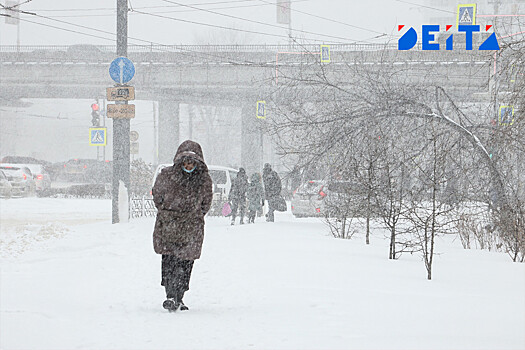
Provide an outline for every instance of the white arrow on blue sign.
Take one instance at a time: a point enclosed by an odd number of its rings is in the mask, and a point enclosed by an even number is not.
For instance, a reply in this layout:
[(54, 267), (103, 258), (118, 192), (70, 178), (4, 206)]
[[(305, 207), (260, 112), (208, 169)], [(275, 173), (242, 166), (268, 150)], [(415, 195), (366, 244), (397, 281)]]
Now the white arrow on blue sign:
[(110, 65), (109, 70), (110, 77), (117, 83), (123, 84), (129, 82), (133, 77), (135, 73), (135, 68), (132, 62), (128, 58), (124, 57), (119, 57), (114, 59)]

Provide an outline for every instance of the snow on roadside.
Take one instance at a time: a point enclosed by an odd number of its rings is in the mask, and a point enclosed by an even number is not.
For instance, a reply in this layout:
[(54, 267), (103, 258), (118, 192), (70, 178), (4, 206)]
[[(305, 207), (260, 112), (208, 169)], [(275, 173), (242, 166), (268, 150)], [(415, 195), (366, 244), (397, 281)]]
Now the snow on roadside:
[(70, 231), (70, 227), (80, 225), (111, 220), (111, 200), (102, 200), (38, 198), (23, 198), (0, 199), (0, 257), (6, 257), (15, 256), (26, 252), (42, 242), (50, 239), (63, 237)]
[[(56, 199), (48, 203), (47, 217), (61, 217), (63, 212), (85, 210), (84, 217), (99, 217), (101, 221), (89, 224), (67, 224), (67, 234), (49, 239), (24, 254), (1, 259), (0, 312), (0, 349), (7, 349), (146, 349), (426, 349), (525, 349), (525, 264), (512, 264), (505, 254), (461, 249), (459, 243), (444, 239), (438, 241), (438, 250), (443, 253), (435, 258), (434, 281), (427, 281), (424, 266), (417, 256), (408, 255), (397, 261), (387, 260), (388, 242), (382, 239), (383, 234), (374, 232), (369, 247), (358, 234), (351, 240), (337, 240), (329, 236), (324, 225), (317, 219), (295, 219), (288, 213), (277, 213), (275, 224), (258, 221), (255, 225), (231, 226), (225, 218), (208, 218), (202, 258), (195, 263), (190, 290), (184, 299), (191, 309), (185, 313), (170, 314), (161, 308), (165, 293), (160, 285), (160, 257), (153, 253), (151, 237), (154, 219), (138, 219), (126, 224), (111, 225), (109, 214), (103, 212), (104, 203), (74, 203), (70, 200)], [(18, 215), (13, 211), (1, 219)]]

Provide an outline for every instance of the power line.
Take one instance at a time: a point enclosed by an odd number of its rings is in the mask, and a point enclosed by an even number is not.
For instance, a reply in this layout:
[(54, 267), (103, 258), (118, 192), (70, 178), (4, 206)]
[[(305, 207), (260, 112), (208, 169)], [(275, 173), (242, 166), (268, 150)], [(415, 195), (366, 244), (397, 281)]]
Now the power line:
[[(172, 17), (164, 16), (135, 10), (134, 12), (136, 13), (183, 22), (207, 26), (224, 29), (245, 32), (262, 35), (284, 38), (288, 38), (287, 36), (283, 35), (260, 32), (253, 31), (234, 28), (187, 20), (179, 19)], [(81, 25), (45, 16), (35, 14), (37, 17), (46, 19), (70, 25), (111, 35), (114, 36), (117, 34), (102, 30)], [(77, 31), (72, 31), (78, 34), (100, 38), (106, 40), (110, 40), (114, 42), (116, 40), (91, 34), (89, 34)], [(167, 45), (161, 44), (146, 40), (136, 38), (128, 37), (130, 39), (163, 46), (169, 46)], [(26, 19), (22, 19), (25, 21), (36, 24), (45, 26), (45, 24), (37, 22), (30, 21)], [(61, 30), (69, 30), (64, 28), (48, 25), (50, 27)], [(219, 57), (222, 59), (226, 58), (224, 56), (220, 56), (209, 54), (204, 55)], [(323, 40), (311, 39), (313, 41), (318, 41), (323, 42)], [(246, 62), (244, 63), (255, 64), (254, 62)], [(187, 51), (194, 53), (194, 51), (188, 50)]]
[[(226, 14), (206, 9), (198, 8), (194, 6), (189, 5), (185, 5), (174, 1), (168, 0), (160, 0), (162, 1), (173, 4), (205, 12), (225, 17), (235, 19), (266, 26), (282, 29), (289, 29), (283, 26), (252, 20), (236, 16)], [(308, 31), (301, 30), (295, 29), (294, 31), (302, 33), (314, 35), (319, 36), (323, 36), (328, 38), (339, 39), (343, 40), (356, 41), (354, 39), (350, 39), (342, 37), (328, 35), (316, 33)]]
[[(388, 34), (370, 29), (350, 24), (321, 16), (312, 14), (302, 11), (294, 9), (289, 9), (294, 12), (301, 13), (312, 17), (321, 19), (340, 24), (350, 27), (366, 31), (375, 33), (380, 34), (388, 35)], [(260, 1), (267, 4), (273, 5), (273, 3), (271, 3), (265, 0), (258, 0)]]
[[(75, 31), (68, 29), (38, 22), (31, 21), (26, 19), (20, 18), (20, 20), (24, 21), (65, 31), (77, 33), (83, 35), (97, 38), (116, 42), (116, 34), (114, 33), (69, 22), (40, 15), (35, 15), (38, 17), (69, 25), (102, 33), (111, 35), (114, 38), (108, 38), (96, 35), (78, 31)], [(224, 60), (232, 64), (258, 65), (255, 62), (249, 61), (234, 62), (228, 57), (221, 55), (197, 52), (180, 47), (179, 48), (180, 53), (183, 54), (193, 56), (193, 58), (198, 57), (206, 56), (219, 59)], [(151, 45), (137, 45), (149, 48), (152, 45), (156, 45), (167, 48), (172, 48), (168, 45), (166, 45), (147, 40), (131, 37), (128, 36), (128, 39), (147, 43)], [(164, 50), (160, 48), (156, 48), (157, 51), (172, 52), (172, 50)]]
[[(135, 10), (134, 12), (137, 13), (146, 15), (160, 18), (169, 19), (175, 21), (206, 26), (210, 27), (223, 29), (236, 31), (260, 35), (269, 36), (288, 39), (288, 36), (284, 35), (274, 34), (249, 30), (228, 27), (206, 23), (182, 19), (156, 14), (145, 12)], [(315, 39), (311, 38), (312, 41), (324, 42), (323, 40)]]
[[(83, 12), (94, 11), (105, 11), (107, 10), (116, 11), (116, 8), (112, 7), (113, 8), (101, 8), (67, 9), (35, 9), (31, 11), (48, 12), (74, 12), (79, 11)], [(202, 6), (215, 5), (236, 3), (249, 2), (259, 1), (257, 0), (231, 0), (227, 1), (220, 1), (204, 3), (200, 3), (188, 4), (194, 6)], [(179, 6), (168, 6), (164, 5), (162, 6), (153, 6), (135, 7), (135, 9), (149, 9), (164, 8), (181, 7)], [(292, 2), (305, 1), (310, 1), (308, 0), (300, 0)]]
[(406, 1), (402, 0), (395, 0), (395, 1), (412, 5), (425, 8), (431, 9), (437, 11), (445, 12), (447, 13), (451, 13), (455, 15), (456, 15), (456, 12), (447, 10), (445, 10), (437, 8), (424, 5), (419, 4)]
[[(50, 16), (53, 18), (76, 18), (99, 17), (105, 17), (114, 16), (113, 12), (112, 14), (93, 14), (71, 15), (58, 15)], [(270, 3), (268, 4), (258, 4), (230, 6), (219, 7), (213, 8), (214, 10), (233, 9), (247, 8), (274, 5)], [(155, 14), (159, 13), (161, 14), (174, 13), (185, 13), (198, 11), (191, 9), (186, 9), (184, 10), (175, 10), (156, 12), (150, 12)], [(161, 8), (178, 8), (181, 6), (173, 6), (167, 5), (165, 6), (139, 7), (135, 7), (134, 9), (145, 9), (152, 8), (150, 9)], [(295, 3), (309, 1), (311, 0), (297, 0), (291, 2)], [(133, 11), (130, 11), (130, 15), (133, 14)]]
[[(67, 117), (60, 117), (60, 113), (56, 116), (49, 116), (37, 114), (32, 114), (15, 110), (14, 111), (12, 110), (0, 109), (0, 111), (11, 113), (22, 114), (25, 116), (31, 117), (35, 117), (49, 119), (61, 120), (70, 119)], [(18, 118), (20, 117), (15, 117)]]
[[(116, 40), (117, 39), (112, 39), (92, 34), (90, 34), (73, 30), (59, 27), (51, 25), (33, 21), (27, 19), (21, 18), (18, 19), (21, 21), (23, 21), (39, 25), (56, 29), (75, 33), (100, 39), (107, 40), (115, 42)], [(42, 16), (36, 15), (39, 17), (44, 17)]]

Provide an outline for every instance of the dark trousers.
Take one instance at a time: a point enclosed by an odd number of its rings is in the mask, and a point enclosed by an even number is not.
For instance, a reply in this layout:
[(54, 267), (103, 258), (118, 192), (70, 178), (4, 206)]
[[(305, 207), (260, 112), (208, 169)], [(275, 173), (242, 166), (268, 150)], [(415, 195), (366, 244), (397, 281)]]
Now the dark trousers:
[(250, 223), (254, 223), (254, 222), (256, 215), (256, 211), (252, 210), (249, 210), (248, 213), (248, 222)]
[(268, 204), (268, 213), (266, 214), (267, 220), (267, 221), (272, 222), (274, 222), (275, 201), (275, 200), (276, 199), (269, 199), (267, 200)]
[(183, 297), (185, 292), (189, 289), (189, 283), (194, 262), (194, 260), (184, 260), (172, 255), (162, 255), (162, 278), (161, 285), (165, 287), (167, 298), (174, 298), (180, 301)]

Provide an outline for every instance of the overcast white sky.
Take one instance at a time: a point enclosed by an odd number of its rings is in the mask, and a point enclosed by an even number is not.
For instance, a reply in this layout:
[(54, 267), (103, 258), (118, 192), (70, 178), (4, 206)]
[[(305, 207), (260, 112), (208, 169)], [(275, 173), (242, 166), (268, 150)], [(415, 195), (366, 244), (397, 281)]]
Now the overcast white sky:
[[(253, 22), (257, 21), (277, 26), (275, 0), (130, 0), (132, 6), (136, 11), (129, 14), (129, 36), (162, 44), (194, 44), (211, 43), (215, 44), (232, 43), (245, 44), (268, 43), (286, 43), (287, 25), (279, 25), (284, 28), (274, 28)], [(421, 24), (422, 15), (424, 8), (416, 4), (424, 4), (422, 0), (409, 1), (416, 5), (394, 0), (292, 0), (292, 28), (324, 35), (318, 35), (295, 32), (295, 36), (303, 37), (308, 43), (318, 43), (314, 39), (329, 43), (368, 40), (372, 42), (384, 41), (385, 37), (378, 39), (370, 39), (383, 33), (396, 34), (395, 27), (400, 23), (415, 26)], [(22, 14), (23, 19), (62, 28), (66, 30), (42, 26), (25, 21), (21, 21), (20, 36), (21, 45), (66, 45), (82, 43), (97, 44), (114, 44), (114, 35), (73, 26), (57, 21), (63, 21), (114, 33), (116, 25), (115, 12), (116, 0), (33, 0), (20, 8), (54, 20)], [(5, 24), (4, 19), (0, 17), (0, 45), (16, 45), (16, 26)], [(251, 31), (268, 33), (276, 36), (239, 32), (179, 21), (190, 21)], [(247, 19), (248, 21), (226, 17), (177, 5), (173, 3), (184, 4)], [(91, 34), (109, 39), (90, 37), (73, 31)], [(140, 11), (159, 16), (176, 18), (176, 20), (138, 13)], [(145, 44), (131, 38), (129, 43)], [(320, 16), (327, 19), (316, 18), (310, 15)], [(7, 0), (0, 0), (4, 5)]]

